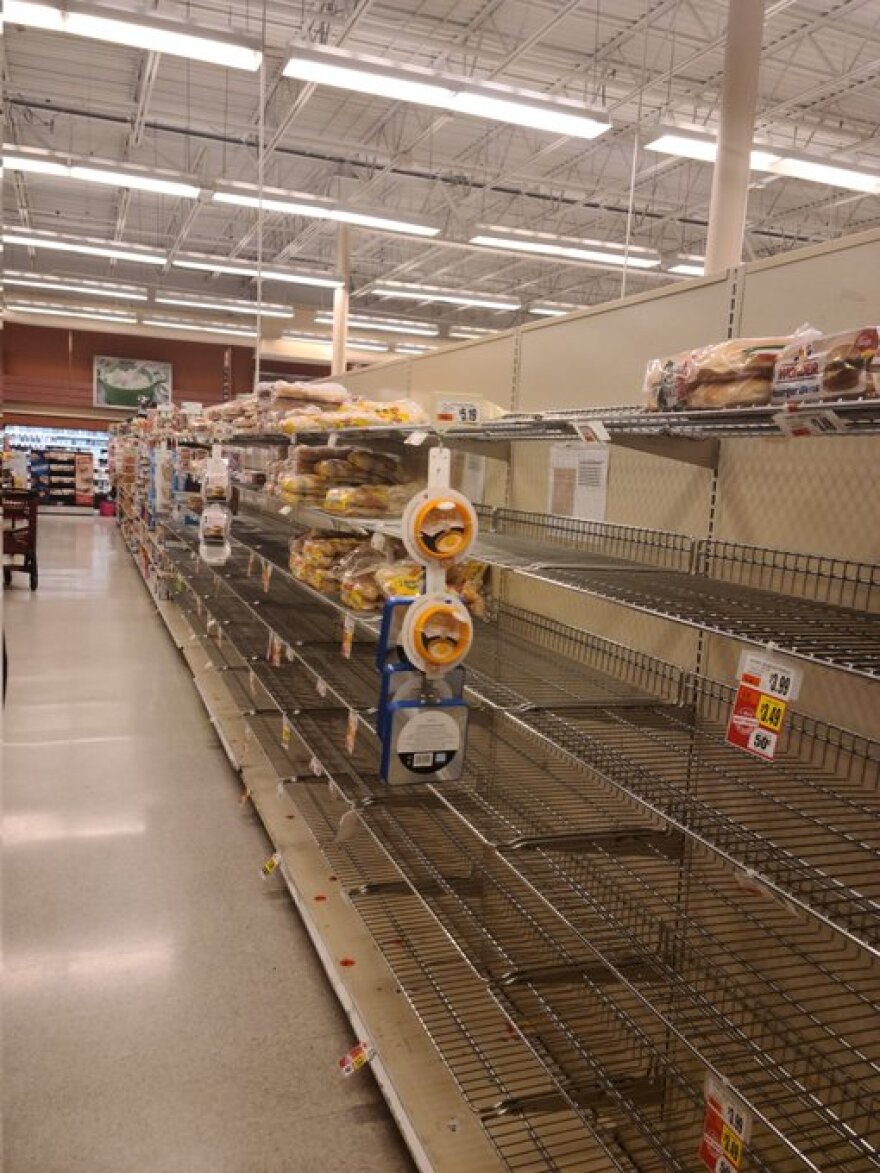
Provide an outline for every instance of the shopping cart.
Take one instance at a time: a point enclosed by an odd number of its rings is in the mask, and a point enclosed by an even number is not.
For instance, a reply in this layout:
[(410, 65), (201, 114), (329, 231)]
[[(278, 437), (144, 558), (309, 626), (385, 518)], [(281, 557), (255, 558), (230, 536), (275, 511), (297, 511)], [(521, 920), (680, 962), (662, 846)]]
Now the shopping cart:
[[(36, 543), (37, 537), (37, 516), (38, 494), (33, 490), (2, 490), (3, 522), (3, 579), (5, 587), (10, 585), (13, 571), (28, 573), (30, 581), (30, 590), (36, 590), (38, 583), (38, 573)], [(16, 561), (20, 555), (22, 562)]]

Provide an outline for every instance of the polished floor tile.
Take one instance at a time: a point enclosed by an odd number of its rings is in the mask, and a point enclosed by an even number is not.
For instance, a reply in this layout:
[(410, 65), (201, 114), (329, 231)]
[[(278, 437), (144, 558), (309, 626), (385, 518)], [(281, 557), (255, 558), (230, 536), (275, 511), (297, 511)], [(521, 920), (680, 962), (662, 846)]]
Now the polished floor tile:
[(11, 668), (4, 734), (4, 1173), (364, 1173), (403, 1173), (413, 1167), (369, 1073), (342, 1081), (335, 1064), (353, 1038), (290, 900), (258, 877), (269, 844), (252, 810), (237, 803), (241, 786), (226, 763), (184, 665), (160, 622), (111, 520), (49, 517), (40, 519), (41, 588), (32, 595), (18, 578), (3, 599)]

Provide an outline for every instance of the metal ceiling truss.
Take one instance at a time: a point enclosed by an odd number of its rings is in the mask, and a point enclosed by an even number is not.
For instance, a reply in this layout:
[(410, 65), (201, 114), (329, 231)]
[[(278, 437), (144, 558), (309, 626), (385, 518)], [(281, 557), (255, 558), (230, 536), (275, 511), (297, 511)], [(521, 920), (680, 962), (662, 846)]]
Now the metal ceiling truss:
[[(265, 125), (263, 167), (267, 185), (345, 201), (350, 207), (439, 224), (443, 237), (430, 241), (357, 229), (352, 234), (352, 283), (360, 308), (390, 308), (369, 293), (376, 280), (406, 280), (587, 304), (618, 295), (621, 272), (476, 249), (465, 243), (479, 225), (493, 224), (621, 244), (629, 227), (632, 246), (657, 250), (665, 258), (703, 252), (712, 168), (643, 150), (649, 129), (666, 126), (715, 130), (723, 55), (725, 5), (687, 0), (392, 0), (306, 0), (297, 8), (276, 0), (158, 0), (156, 13), (258, 35), (265, 20), (267, 54), (262, 103), (258, 76), (6, 25), (6, 84), (11, 138), (18, 144), (185, 172), (206, 181), (255, 181), (260, 121)], [(880, 171), (880, 0), (779, 0), (768, 4), (756, 137), (778, 147)], [(288, 43), (313, 42), (527, 88), (608, 109), (612, 130), (589, 143), (295, 81), (282, 75)], [(17, 173), (7, 188), (7, 224), (82, 234), (162, 248), (252, 258), (257, 254), (258, 220), (255, 210), (61, 182), (45, 175)], [(779, 177), (757, 177), (750, 197), (746, 252), (758, 257), (880, 223), (879, 198)], [(263, 213), (263, 262), (334, 266), (336, 243), (333, 223)], [(515, 323), (515, 315), (434, 306), (417, 307), (426, 318), (502, 327)], [(655, 287), (667, 275), (629, 270), (627, 292)], [(247, 293), (248, 280), (225, 276), (210, 285), (216, 292)], [(118, 276), (133, 277), (125, 261), (71, 265), (92, 276), (114, 263)], [(213, 279), (189, 274), (193, 290)], [(118, 8), (136, 10), (135, 0), (121, 0)], [(630, 179), (635, 150), (635, 178), (630, 209)]]

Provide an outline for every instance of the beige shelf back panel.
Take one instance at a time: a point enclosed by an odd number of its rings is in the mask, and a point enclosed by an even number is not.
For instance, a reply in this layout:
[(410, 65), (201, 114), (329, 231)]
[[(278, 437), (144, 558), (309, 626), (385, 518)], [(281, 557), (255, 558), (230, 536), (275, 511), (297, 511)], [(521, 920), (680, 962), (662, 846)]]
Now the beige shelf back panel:
[(669, 287), (592, 308), (572, 317), (531, 325), (521, 330), (520, 376), (516, 406), (522, 411), (637, 403), (641, 402), (641, 388), (647, 359), (727, 337), (730, 297), (727, 276)]
[(828, 333), (875, 323), (880, 314), (880, 231), (871, 231), (812, 248), (796, 251), (745, 266), (738, 334), (748, 336), (788, 332), (807, 322)]
[(356, 371), (348, 372), (341, 376), (335, 376), (331, 381), (340, 383), (355, 395), (376, 399), (386, 399), (403, 397), (409, 392), (411, 362), (407, 360), (385, 362)]
[(511, 331), (499, 337), (447, 348), (437, 353), (421, 357), (412, 364), (411, 390), (416, 396), (420, 393), (447, 392), (457, 395), (474, 395), (488, 400), (509, 411), (513, 405), (516, 335)]

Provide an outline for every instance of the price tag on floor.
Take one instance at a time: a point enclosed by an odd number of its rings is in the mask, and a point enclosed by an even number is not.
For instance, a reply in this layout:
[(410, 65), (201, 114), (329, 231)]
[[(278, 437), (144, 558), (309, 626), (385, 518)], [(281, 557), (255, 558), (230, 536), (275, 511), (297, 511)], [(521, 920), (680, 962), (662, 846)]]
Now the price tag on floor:
[(368, 1042), (360, 1042), (347, 1053), (337, 1061), (342, 1076), (347, 1078), (353, 1075), (372, 1060), (376, 1053), (376, 1048)]
[(276, 852), (271, 856), (262, 864), (260, 872), (262, 879), (266, 879), (272, 876), (279, 866), (281, 861), (280, 853)]
[(289, 749), (291, 743), (292, 733), (292, 727), (286, 715), (282, 715), (281, 744), (285, 750)]
[(358, 728), (358, 717), (354, 709), (349, 710), (346, 729), (345, 746), (347, 752), (351, 757), (354, 753)]
[(271, 563), (263, 560), (262, 564), (261, 577), (262, 588), (265, 594), (268, 592), (271, 580), (273, 567)]
[(702, 1138), (698, 1155), (703, 1165), (713, 1173), (736, 1173), (743, 1167), (747, 1146), (751, 1138), (752, 1118), (750, 1111), (720, 1080), (711, 1074), (706, 1077), (704, 1096), (705, 1106)]
[(352, 653), (355, 630), (355, 622), (352, 616), (346, 615), (343, 621), (343, 626), (341, 650), (343, 658), (350, 659)]

